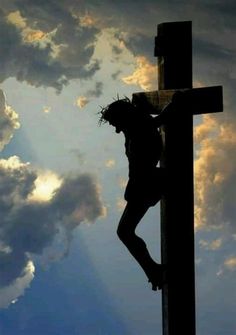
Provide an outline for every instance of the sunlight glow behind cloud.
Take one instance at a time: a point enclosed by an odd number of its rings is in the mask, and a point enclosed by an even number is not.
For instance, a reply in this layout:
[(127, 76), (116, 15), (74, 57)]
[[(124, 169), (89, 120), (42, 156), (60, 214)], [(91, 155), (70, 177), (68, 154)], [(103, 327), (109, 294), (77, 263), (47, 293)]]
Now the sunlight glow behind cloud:
[(38, 176), (34, 183), (35, 187), (32, 193), (28, 198), (29, 201), (36, 201), (42, 202), (51, 200), (56, 190), (60, 187), (62, 183), (62, 179), (60, 179), (57, 175), (52, 172), (44, 172)]
[(233, 256), (229, 257), (229, 258), (225, 260), (224, 265), (227, 269), (232, 271), (236, 269), (236, 256)]
[(148, 61), (146, 57), (142, 56), (138, 56), (136, 59), (137, 64), (136, 67), (135, 71), (130, 75), (122, 78), (122, 79), (126, 84), (131, 85), (139, 85), (144, 91), (152, 90), (156, 89), (157, 85), (157, 69), (156, 65), (153, 65)]
[[(25, 288), (29, 286), (34, 276), (35, 269), (32, 259), (32, 255), (42, 255), (45, 248), (53, 247), (53, 243), (59, 234), (63, 236), (62, 243), (66, 252), (62, 253), (60, 257), (65, 257), (68, 252), (74, 230), (82, 223), (94, 223), (98, 217), (105, 216), (106, 210), (101, 201), (101, 189), (96, 179), (90, 174), (68, 174), (61, 176), (52, 171), (39, 169), (28, 162), (23, 162), (17, 155), (0, 160), (0, 209), (2, 216), (0, 231), (0, 307), (7, 307), (11, 302), (15, 303), (20, 295), (24, 293)], [(14, 132), (19, 126), (18, 115), (12, 108), (6, 105), (6, 99), (4, 93), (0, 89), (0, 140), (1, 150), (10, 141)]]
[(96, 18), (92, 16), (87, 13), (84, 15), (79, 16), (80, 24), (83, 27), (91, 27), (96, 26), (97, 20)]
[[(2, 295), (9, 296), (9, 292), (15, 292), (18, 294), (14, 297), (10, 294), (11, 298), (9, 302), (17, 298), (19, 293), (21, 295), (24, 289), (23, 284), (27, 287), (33, 278), (34, 268), (30, 264), (32, 254), (41, 255), (46, 247), (50, 247), (58, 234), (62, 234), (64, 243), (66, 250), (69, 250), (72, 235), (75, 229), (83, 222), (87, 222), (94, 223), (98, 217), (105, 215), (105, 209), (101, 201), (100, 188), (95, 179), (90, 174), (69, 175), (60, 177), (51, 171), (42, 172), (32, 167), (30, 163), (23, 163), (18, 156), (13, 156), (9, 158), (0, 160), (0, 208), (2, 215), (0, 234), (0, 288), (7, 289), (5, 294), (2, 290)], [(7, 266), (1, 266), (1, 264), (7, 264)], [(17, 285), (19, 290), (15, 290)]]
[(231, 234), (236, 232), (235, 217), (235, 206), (236, 190), (234, 186), (236, 182), (235, 161), (236, 134), (234, 123), (229, 124), (218, 119), (213, 116), (204, 116), (203, 123), (196, 127), (195, 132), (195, 139), (200, 146), (196, 154), (197, 157), (194, 164), (195, 168), (195, 220), (197, 228), (209, 228), (219, 229), (223, 227), (225, 231), (231, 231)]
[(26, 19), (22, 17), (19, 10), (12, 12), (8, 14), (7, 19), (10, 23), (21, 29), (22, 29), (26, 28), (27, 24), (26, 26)]
[(12, 24), (17, 28), (20, 30), (21, 34), (22, 42), (26, 44), (38, 44), (41, 48), (45, 48), (48, 45), (50, 45), (52, 49), (51, 54), (52, 56), (56, 56), (58, 54), (59, 50), (62, 45), (57, 45), (53, 42), (52, 38), (55, 34), (56, 33), (56, 29), (50, 32), (43, 32), (42, 30), (36, 29), (32, 29), (31, 27), (27, 26), (27, 19), (23, 17), (22, 16), (19, 10), (17, 10), (17, 11), (9, 13), (7, 17), (8, 22)]

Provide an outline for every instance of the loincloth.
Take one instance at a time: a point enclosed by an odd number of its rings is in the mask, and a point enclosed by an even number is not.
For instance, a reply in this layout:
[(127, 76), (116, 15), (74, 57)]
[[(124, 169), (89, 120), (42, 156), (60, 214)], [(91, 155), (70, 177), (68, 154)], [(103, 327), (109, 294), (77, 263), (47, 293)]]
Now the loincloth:
[(130, 201), (138, 203), (145, 203), (149, 206), (154, 206), (160, 200), (163, 193), (163, 170), (160, 168), (156, 168), (152, 170), (136, 176), (130, 178), (127, 184), (125, 192), (124, 197), (126, 201)]

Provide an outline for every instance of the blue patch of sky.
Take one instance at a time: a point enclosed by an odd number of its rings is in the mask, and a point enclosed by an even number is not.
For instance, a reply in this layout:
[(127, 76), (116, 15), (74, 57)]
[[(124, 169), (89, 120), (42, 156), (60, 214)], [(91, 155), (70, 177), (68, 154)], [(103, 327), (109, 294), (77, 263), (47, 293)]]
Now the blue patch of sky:
[(1, 334), (14, 335), (12, 334), (27, 335), (63, 335), (67, 334), (74, 335), (85, 335), (94, 334), (98, 335), (109, 334), (119, 335), (128, 334), (126, 327), (119, 312), (115, 308), (111, 299), (92, 264), (81, 239), (77, 236), (76, 243), (73, 243), (69, 256), (65, 259), (57, 263), (51, 264), (46, 271), (36, 265), (36, 275), (31, 285), (31, 289), (26, 290), (25, 295), (21, 298), (7, 310), (0, 311), (1, 328)]

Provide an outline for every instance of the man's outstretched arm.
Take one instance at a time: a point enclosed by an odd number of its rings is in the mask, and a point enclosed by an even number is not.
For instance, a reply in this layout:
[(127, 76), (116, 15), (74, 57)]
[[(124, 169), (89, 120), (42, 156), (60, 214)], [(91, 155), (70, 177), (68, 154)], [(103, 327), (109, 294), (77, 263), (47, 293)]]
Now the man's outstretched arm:
[(171, 102), (167, 105), (166, 105), (158, 116), (154, 117), (154, 124), (157, 126), (155, 127), (159, 127), (167, 123), (170, 118), (172, 113), (174, 109), (174, 106), (172, 102)]
[(176, 111), (180, 109), (184, 111), (188, 110), (189, 106), (189, 102), (186, 98), (186, 94), (183, 92), (177, 91), (172, 97), (172, 99), (170, 103), (166, 105), (158, 116), (154, 117), (154, 122), (157, 127), (159, 127), (162, 125), (166, 124), (169, 120), (174, 118), (174, 116), (177, 116)]

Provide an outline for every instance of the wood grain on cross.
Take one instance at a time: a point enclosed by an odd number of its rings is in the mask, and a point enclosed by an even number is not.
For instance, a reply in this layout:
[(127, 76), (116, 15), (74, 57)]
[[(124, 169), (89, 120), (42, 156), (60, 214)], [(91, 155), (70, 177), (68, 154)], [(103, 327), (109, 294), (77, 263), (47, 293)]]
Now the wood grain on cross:
[(182, 22), (161, 23), (158, 27), (158, 33), (155, 44), (155, 54), (158, 58), (158, 69), (159, 91), (133, 94), (133, 103), (147, 110), (152, 114), (158, 114), (171, 101), (173, 94), (177, 91), (184, 92), (184, 104), (183, 109), (175, 110), (175, 114), (161, 128), (164, 146), (161, 166), (166, 170), (165, 189), (161, 204), (161, 245), (162, 263), (167, 266), (168, 279), (162, 291), (163, 335), (177, 335), (181, 334), (196, 335), (195, 310), (195, 277), (194, 254), (194, 199), (193, 176), (193, 115), (207, 113), (221, 112), (223, 109), (222, 86), (192, 89), (192, 26), (190, 21)]

